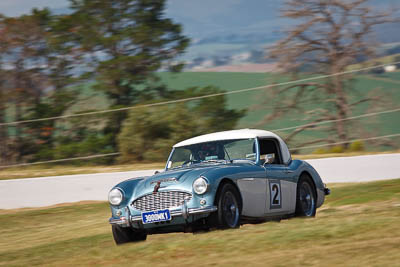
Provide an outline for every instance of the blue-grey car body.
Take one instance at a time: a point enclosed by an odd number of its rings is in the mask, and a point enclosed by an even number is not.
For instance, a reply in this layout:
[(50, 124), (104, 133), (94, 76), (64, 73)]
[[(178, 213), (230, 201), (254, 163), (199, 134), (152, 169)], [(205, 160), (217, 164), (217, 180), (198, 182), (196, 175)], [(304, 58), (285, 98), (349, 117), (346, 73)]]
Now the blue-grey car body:
[[(270, 132), (259, 130), (243, 129), (218, 133), (213, 138), (207, 135), (203, 138), (191, 138), (188, 143), (184, 141), (174, 146), (164, 171), (160, 172), (148, 177), (135, 178), (124, 181), (114, 186), (122, 192), (123, 198), (119, 205), (110, 205), (112, 215), (109, 222), (123, 227), (131, 227), (135, 229), (155, 230), (164, 228), (166, 232), (176, 226), (185, 226), (208, 217), (212, 213), (217, 211), (216, 197), (218, 190), (223, 183), (230, 183), (236, 187), (240, 195), (242, 207), (241, 214), (243, 219), (266, 219), (278, 217), (289, 216), (295, 213), (296, 205), (297, 184), (301, 176), (305, 174), (312, 179), (316, 193), (316, 208), (320, 207), (324, 202), (328, 190), (316, 170), (307, 162), (300, 160), (292, 160), (288, 148), (281, 138)], [(173, 169), (168, 166), (175, 149), (189, 144), (230, 139), (234, 139), (236, 134), (238, 139), (253, 137), (256, 152), (254, 160), (230, 160), (188, 165)], [(141, 214), (149, 209), (138, 208), (135, 201), (148, 198), (153, 198), (158, 194), (175, 194), (186, 197), (179, 206), (167, 207), (173, 219), (166, 223), (143, 223)], [(259, 143), (263, 138), (274, 139), (278, 145), (281, 158), (280, 164), (265, 164), (261, 159)], [(207, 192), (201, 194), (196, 194), (193, 189), (193, 182), (201, 176), (208, 182)], [(140, 202), (145, 207), (147, 203)], [(156, 184), (160, 187), (155, 189)]]

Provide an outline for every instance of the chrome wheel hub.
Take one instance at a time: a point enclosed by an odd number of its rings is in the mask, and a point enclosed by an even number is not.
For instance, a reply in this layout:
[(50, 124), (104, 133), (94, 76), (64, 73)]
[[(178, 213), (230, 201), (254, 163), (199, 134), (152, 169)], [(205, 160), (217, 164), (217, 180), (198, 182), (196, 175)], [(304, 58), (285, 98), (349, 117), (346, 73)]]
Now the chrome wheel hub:
[(222, 204), (223, 210), (223, 216), (227, 225), (230, 227), (234, 227), (237, 225), (239, 218), (239, 211), (238, 204), (234, 195), (230, 192), (226, 192), (223, 199), (223, 206)]
[(315, 208), (315, 201), (311, 186), (306, 182), (305, 182), (301, 184), (300, 193), (300, 200), (304, 215), (308, 216), (312, 216)]

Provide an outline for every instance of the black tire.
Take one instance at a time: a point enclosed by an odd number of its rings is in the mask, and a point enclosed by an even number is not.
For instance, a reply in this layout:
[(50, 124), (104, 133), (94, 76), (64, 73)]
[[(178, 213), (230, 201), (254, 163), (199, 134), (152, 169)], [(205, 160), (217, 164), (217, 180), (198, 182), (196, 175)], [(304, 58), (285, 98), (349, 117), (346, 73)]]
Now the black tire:
[(116, 225), (112, 225), (112, 231), (115, 243), (118, 245), (130, 242), (134, 242), (145, 241), (147, 237), (147, 234), (143, 232), (136, 231), (129, 227), (123, 227)]
[(297, 185), (296, 204), (296, 210), (295, 215), (301, 217), (315, 217), (316, 211), (316, 201), (317, 201), (315, 188), (313, 183), (311, 179), (308, 175), (302, 175), (299, 180)]
[(240, 227), (241, 207), (240, 196), (238, 190), (231, 184), (227, 183), (222, 185), (222, 187), (217, 196), (217, 200), (216, 202), (218, 209), (216, 213), (217, 225), (218, 227), (223, 229), (238, 228)]

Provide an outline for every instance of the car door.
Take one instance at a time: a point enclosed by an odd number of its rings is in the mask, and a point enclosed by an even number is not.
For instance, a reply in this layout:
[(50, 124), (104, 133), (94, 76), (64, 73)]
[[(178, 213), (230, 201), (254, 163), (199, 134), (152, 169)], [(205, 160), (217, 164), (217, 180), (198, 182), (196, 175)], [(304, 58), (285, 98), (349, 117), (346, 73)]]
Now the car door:
[(286, 165), (276, 164), (266, 164), (265, 167), (266, 171), (267, 183), (267, 200), (265, 213), (268, 215), (286, 214), (291, 212), (293, 209), (293, 188), (292, 173)]
[(255, 217), (262, 217), (265, 215), (265, 211), (267, 202), (267, 197), (266, 193), (267, 189), (267, 181), (265, 173), (265, 167), (258, 165), (251, 166), (246, 166), (240, 173), (240, 177), (238, 177), (237, 182), (242, 198), (243, 205), (242, 210), (242, 216)]
[(289, 169), (287, 165), (283, 164), (281, 157), (281, 153), (279, 143), (276, 139), (270, 138), (259, 140), (261, 158), (266, 157), (271, 157), (270, 162), (262, 162), (265, 169), (267, 181), (266, 203), (265, 216), (293, 213), (293, 204), (295, 201), (295, 194), (292, 189), (295, 188), (294, 177), (293, 171)]

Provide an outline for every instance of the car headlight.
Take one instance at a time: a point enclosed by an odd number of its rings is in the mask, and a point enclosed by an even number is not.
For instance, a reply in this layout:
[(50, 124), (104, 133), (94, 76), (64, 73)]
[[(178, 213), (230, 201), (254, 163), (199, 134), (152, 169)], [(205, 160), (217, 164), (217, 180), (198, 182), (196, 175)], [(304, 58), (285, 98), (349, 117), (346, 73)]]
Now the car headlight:
[(196, 179), (193, 184), (193, 189), (196, 194), (203, 194), (207, 191), (208, 187), (208, 182), (202, 177), (200, 177)]
[(120, 189), (114, 188), (116, 189), (112, 189), (109, 193), (108, 199), (110, 204), (113, 205), (118, 205), (122, 202), (123, 198), (123, 194)]

